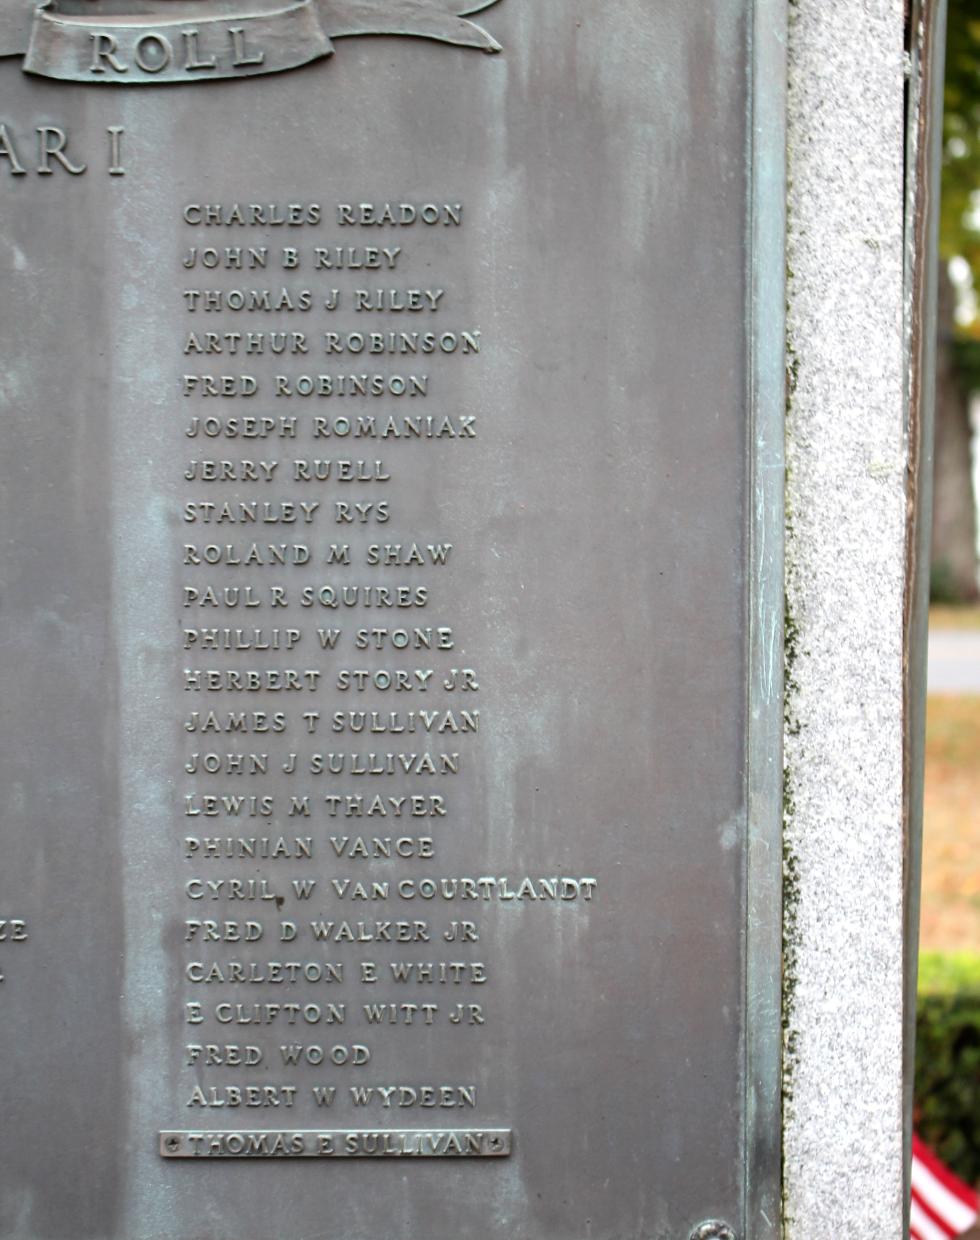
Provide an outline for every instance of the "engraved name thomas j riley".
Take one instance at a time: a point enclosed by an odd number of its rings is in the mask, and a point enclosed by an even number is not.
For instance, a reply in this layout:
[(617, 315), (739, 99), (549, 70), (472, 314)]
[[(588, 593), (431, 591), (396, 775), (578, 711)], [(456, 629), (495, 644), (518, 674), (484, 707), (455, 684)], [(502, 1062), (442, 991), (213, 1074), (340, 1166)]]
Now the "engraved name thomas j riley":
[(25, 72), (67, 81), (127, 85), (213, 80), (284, 71), (333, 54), (332, 40), (356, 35), (389, 34), (421, 37), (493, 53), (501, 49), (495, 38), (468, 17), (495, 4), (498, 0), (306, 0), (278, 5), (275, 0), (150, 0), (51, 0), (36, 7), (22, 0), (0, 0), (0, 56), (22, 56)]

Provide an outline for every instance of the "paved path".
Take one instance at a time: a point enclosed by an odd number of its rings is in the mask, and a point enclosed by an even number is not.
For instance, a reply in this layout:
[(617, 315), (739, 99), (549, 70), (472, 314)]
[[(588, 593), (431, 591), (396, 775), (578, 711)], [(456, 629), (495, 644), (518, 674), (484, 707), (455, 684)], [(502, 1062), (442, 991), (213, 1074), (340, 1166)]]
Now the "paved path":
[(941, 629), (930, 631), (928, 657), (928, 691), (935, 693), (951, 693), (980, 694), (980, 630), (956, 630)]

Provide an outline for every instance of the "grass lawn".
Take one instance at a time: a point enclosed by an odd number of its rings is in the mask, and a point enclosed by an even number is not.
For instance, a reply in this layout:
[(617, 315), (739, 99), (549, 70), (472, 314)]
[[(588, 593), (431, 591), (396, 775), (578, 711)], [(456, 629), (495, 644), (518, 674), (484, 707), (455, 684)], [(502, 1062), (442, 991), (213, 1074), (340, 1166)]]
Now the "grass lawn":
[(927, 719), (921, 931), (921, 948), (925, 951), (977, 950), (980, 945), (980, 695), (929, 695)]

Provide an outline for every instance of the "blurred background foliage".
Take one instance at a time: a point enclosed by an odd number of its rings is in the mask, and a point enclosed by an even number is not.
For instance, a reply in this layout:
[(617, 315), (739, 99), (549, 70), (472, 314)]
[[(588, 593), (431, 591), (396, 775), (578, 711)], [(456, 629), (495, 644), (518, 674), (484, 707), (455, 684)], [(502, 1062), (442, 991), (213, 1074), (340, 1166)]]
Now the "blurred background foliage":
[[(961, 691), (929, 695), (927, 724), (920, 961), (916, 1051), (915, 1124), (922, 1138), (966, 1181), (980, 1184), (980, 696)], [(938, 327), (931, 634), (957, 629), (959, 638), (980, 630), (980, 605), (977, 601), (977, 506), (971, 468), (976, 439), (976, 409), (980, 388), (980, 0), (949, 0), (940, 232), (941, 267)]]
[(974, 427), (971, 411), (975, 393), (980, 393), (980, 313), (977, 293), (980, 288), (980, 0), (949, 0), (944, 110), (944, 148), (940, 226), (940, 251), (945, 263), (940, 275), (935, 433), (934, 502), (932, 552), (932, 591), (934, 600), (953, 604), (974, 602), (978, 599), (977, 554), (977, 506), (973, 478)]
[[(944, 143), (940, 240), (941, 253), (946, 260), (960, 255), (968, 261), (973, 272), (980, 273), (980, 222), (975, 203), (980, 180), (980, 7), (975, 0), (950, 0), (945, 85)], [(980, 325), (975, 314), (973, 320), (963, 328), (975, 339), (980, 339)]]
[[(975, 207), (976, 193), (980, 184), (980, 7), (975, 0), (950, 0), (945, 89), (943, 184), (943, 201), (939, 243), (944, 258), (964, 257), (975, 274), (980, 272), (980, 219)], [(975, 339), (980, 339), (979, 320), (975, 317), (966, 328)]]
[[(944, 140), (940, 234), (940, 253), (947, 261), (959, 257), (968, 263), (976, 286), (980, 285), (980, 205), (976, 202), (980, 182), (980, 4), (975, 0), (950, 0), (945, 83)], [(969, 391), (980, 390), (980, 316), (975, 305), (967, 300), (966, 307), (973, 312), (968, 319), (962, 310), (955, 341), (957, 374)]]

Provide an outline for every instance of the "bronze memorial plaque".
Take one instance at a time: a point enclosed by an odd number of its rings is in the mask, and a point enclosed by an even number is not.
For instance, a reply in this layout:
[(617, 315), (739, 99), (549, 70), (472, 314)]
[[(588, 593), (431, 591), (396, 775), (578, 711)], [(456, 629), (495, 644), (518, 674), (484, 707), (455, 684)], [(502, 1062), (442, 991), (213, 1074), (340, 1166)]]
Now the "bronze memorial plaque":
[(0, 16), (0, 221), (3, 459), (0, 576), (3, 850), (0, 872), (0, 1236), (14, 1240), (751, 1240), (777, 1236), (778, 1146), (782, 36), (773, 0), (55, 0), (3, 0)]

